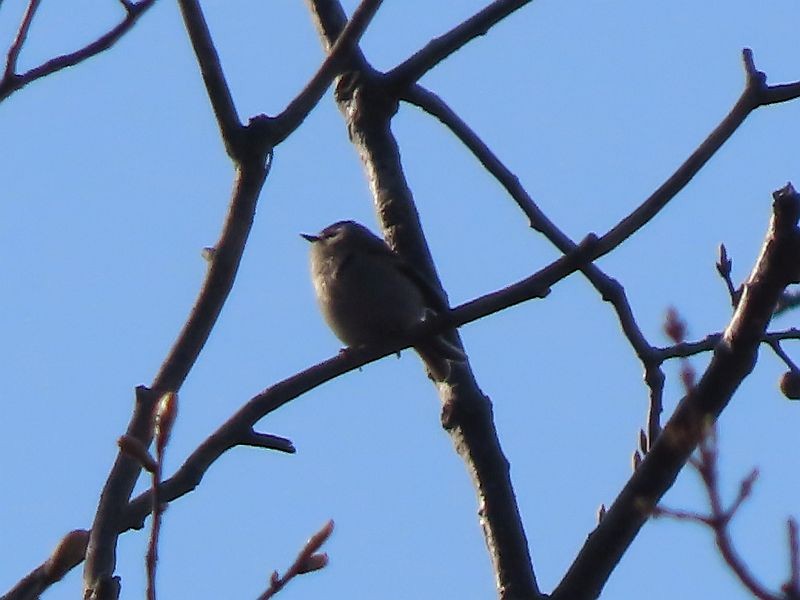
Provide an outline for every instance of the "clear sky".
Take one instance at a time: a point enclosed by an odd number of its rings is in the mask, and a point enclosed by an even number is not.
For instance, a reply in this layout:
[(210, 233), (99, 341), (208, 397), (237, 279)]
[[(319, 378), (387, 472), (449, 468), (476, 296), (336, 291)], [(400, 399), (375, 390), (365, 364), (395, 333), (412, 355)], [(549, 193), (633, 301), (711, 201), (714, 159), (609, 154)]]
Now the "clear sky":
[[(0, 223), (2, 290), (0, 371), (3, 383), (0, 591), (4, 591), (46, 557), (64, 532), (88, 525), (132, 407), (134, 386), (150, 382), (187, 315), (205, 271), (201, 250), (217, 241), (233, 177), (175, 3), (161, 0), (112, 51), (21, 90), (0, 106)], [(495, 595), (469, 478), (439, 424), (439, 401), (413, 352), (390, 357), (317, 388), (261, 422), (261, 430), (292, 438), (299, 451), (293, 456), (246, 448), (232, 450), (213, 466), (197, 491), (175, 502), (165, 514), (158, 587), (163, 598), (253, 598), (263, 590), (272, 569), (285, 570), (306, 538), (331, 517), (336, 521), (328, 569), (294, 581), (281, 598), (484, 599)], [(620, 2), (533, 2), (438, 67), (422, 80), (458, 112), (511, 168), (547, 214), (576, 240), (591, 231), (601, 234), (646, 198), (723, 118), (742, 90), (741, 48), (750, 47), (772, 83), (799, 80), (798, 2)], [(610, 503), (626, 480), (648, 400), (640, 368), (610, 309), (578, 274), (555, 286), (551, 295), (461, 328), (481, 388), (492, 398), (541, 587), (551, 591), (594, 525), (597, 506)], [(277, 149), (235, 288), (203, 353), (180, 393), (181, 409), (167, 459), (168, 475), (193, 448), (253, 394), (295, 372), (335, 354), (340, 346), (317, 312), (308, 278), (307, 245), (298, 235), (348, 217), (376, 229), (367, 184), (330, 93), (301, 128)], [(751, 270), (770, 216), (771, 192), (791, 180), (800, 187), (800, 102), (760, 109), (652, 224), (599, 264), (625, 285), (639, 322), (652, 344), (666, 344), (661, 328), (667, 307), (677, 307), (695, 339), (724, 328), (730, 315), (729, 298), (713, 266), (720, 241), (728, 246), (737, 283)], [(557, 257), (500, 187), (436, 120), (405, 105), (394, 122), (405, 167), (439, 271), (454, 306), (522, 278)], [(725, 492), (732, 496), (740, 480), (756, 465), (762, 476), (732, 529), (739, 548), (758, 576), (776, 589), (787, 573), (785, 520), (800, 504), (796, 441), (800, 405), (782, 398), (775, 385), (784, 368), (766, 348), (754, 374), (742, 386), (719, 424)], [(277, 112), (298, 92), (324, 56), (303, 3), (278, 0), (203, 3), (241, 116)], [(717, 556), (710, 533), (695, 525), (660, 520), (646, 526), (606, 586), (606, 598), (748, 598)], [(439, 2), (386, 2), (363, 40), (364, 52), (377, 69), (392, 66), (484, 5), (474, 0)], [(118, 3), (106, 0), (43, 2), (20, 60), (22, 69), (87, 42), (121, 18)], [(121, 536), (118, 565), (125, 599), (143, 597), (145, 531)], [(685, 471), (665, 501), (669, 506), (702, 510), (706, 504), (695, 474)], [(0, 40), (7, 48), (24, 2), (7, 0), (0, 9)], [(79, 596), (78, 568), (45, 596), (59, 600)], [(681, 395), (677, 365), (671, 364), (665, 398), (669, 410)], [(775, 328), (796, 325), (796, 313), (777, 320)], [(692, 361), (701, 371), (708, 357)]]

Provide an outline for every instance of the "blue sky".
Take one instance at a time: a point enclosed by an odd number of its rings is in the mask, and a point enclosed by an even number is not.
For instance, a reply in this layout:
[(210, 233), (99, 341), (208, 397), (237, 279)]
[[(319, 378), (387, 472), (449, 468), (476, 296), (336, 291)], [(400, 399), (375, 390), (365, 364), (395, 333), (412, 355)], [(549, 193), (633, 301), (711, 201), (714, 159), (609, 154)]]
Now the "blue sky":
[[(0, 425), (2, 475), (0, 589), (5, 590), (46, 557), (63, 532), (88, 525), (131, 409), (134, 386), (151, 380), (188, 313), (204, 274), (203, 247), (214, 245), (229, 198), (232, 175), (176, 6), (162, 0), (112, 51), (21, 90), (0, 106), (3, 306), (0, 312), (5, 413)], [(177, 501), (165, 514), (159, 580), (162, 597), (256, 597), (273, 569), (285, 570), (306, 538), (331, 517), (336, 521), (329, 568), (291, 583), (281, 598), (492, 598), (495, 592), (468, 476), (439, 425), (439, 402), (415, 355), (404, 352), (329, 382), (269, 416), (260, 429), (291, 438), (299, 450), (294, 457), (245, 448), (232, 450), (213, 466), (197, 491)], [(750, 47), (772, 83), (800, 79), (796, 34), (800, 6), (788, 0), (759, 4), (733, 0), (722, 9), (711, 3), (533, 2), (435, 69), (422, 80), (470, 124), (517, 175), (546, 213), (576, 240), (591, 231), (601, 234), (646, 198), (723, 118), (742, 90), (741, 48)], [(648, 399), (639, 364), (621, 334), (613, 313), (582, 278), (575, 276), (555, 286), (551, 295), (461, 328), (480, 387), (492, 398), (542, 590), (551, 591), (591, 530), (599, 503), (609, 504), (626, 480)], [(235, 288), (203, 353), (182, 390), (179, 420), (167, 456), (167, 473), (247, 399), (270, 384), (336, 353), (340, 346), (317, 312), (307, 274), (307, 244), (298, 235), (347, 217), (376, 228), (366, 181), (329, 93), (298, 131), (277, 149)], [(731, 315), (726, 292), (714, 269), (717, 245), (727, 244), (737, 283), (749, 274), (767, 226), (772, 192), (791, 180), (800, 186), (800, 102), (760, 109), (652, 224), (598, 264), (624, 284), (650, 343), (667, 344), (660, 330), (667, 307), (674, 305), (688, 322), (692, 340), (723, 328)], [(522, 278), (557, 257), (498, 185), (438, 122), (413, 107), (402, 106), (393, 126), (438, 270), (454, 306)], [(755, 372), (742, 386), (719, 424), (724, 490), (732, 497), (739, 480), (757, 465), (762, 476), (732, 529), (738, 546), (758, 576), (776, 589), (786, 574), (785, 518), (797, 511), (800, 489), (794, 445), (800, 406), (783, 399), (775, 385), (784, 368), (766, 349)], [(204, 8), (241, 116), (277, 112), (298, 92), (324, 56), (302, 2), (206, 2)], [(604, 597), (747, 597), (716, 554), (710, 533), (694, 525), (662, 521), (648, 523), (606, 586)], [(377, 68), (389, 68), (484, 5), (479, 2), (431, 3), (385, 2), (362, 42), (366, 55)], [(89, 41), (121, 17), (115, 1), (44, 2), (20, 59), (22, 69)], [(145, 532), (122, 535), (118, 565), (125, 599), (143, 597)], [(673, 507), (701, 509), (706, 505), (695, 475), (685, 471), (664, 502)], [(6, 0), (0, 10), (0, 41), (7, 47), (24, 2)], [(78, 568), (45, 597), (75, 598), (81, 586)], [(666, 366), (669, 410), (681, 395), (677, 365)], [(773, 324), (780, 329), (797, 324), (792, 313)], [(692, 361), (700, 371), (708, 357)]]

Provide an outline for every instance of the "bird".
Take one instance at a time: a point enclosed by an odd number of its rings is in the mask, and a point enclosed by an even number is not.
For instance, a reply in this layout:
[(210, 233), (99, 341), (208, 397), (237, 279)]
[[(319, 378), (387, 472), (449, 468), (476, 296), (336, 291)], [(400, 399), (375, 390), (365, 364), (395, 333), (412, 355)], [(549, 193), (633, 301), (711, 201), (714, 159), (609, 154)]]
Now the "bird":
[[(318, 305), (325, 320), (336, 336), (350, 348), (379, 343), (402, 337), (415, 327), (448, 308), (444, 300), (423, 276), (366, 227), (352, 220), (334, 222), (316, 235), (299, 234), (311, 244), (310, 255), (311, 277)], [(451, 372), (450, 361), (462, 362), (466, 358), (463, 351), (438, 334), (419, 342), (414, 348), (426, 363), (431, 378), (437, 382), (446, 380)]]

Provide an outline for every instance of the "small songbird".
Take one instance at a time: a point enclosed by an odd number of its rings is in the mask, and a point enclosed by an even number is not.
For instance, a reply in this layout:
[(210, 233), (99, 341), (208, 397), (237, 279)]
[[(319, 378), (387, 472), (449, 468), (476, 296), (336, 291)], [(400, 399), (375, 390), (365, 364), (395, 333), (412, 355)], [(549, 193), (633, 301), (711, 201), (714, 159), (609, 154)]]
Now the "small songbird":
[[(325, 228), (317, 235), (301, 234), (311, 245), (310, 259), (312, 280), (319, 306), (325, 320), (339, 339), (349, 346), (359, 346), (386, 341), (401, 336), (437, 313), (447, 309), (446, 303), (422, 276), (367, 228), (353, 221), (340, 221)], [(449, 361), (462, 361), (466, 358), (463, 352), (440, 335), (434, 335), (417, 345), (415, 349), (427, 364), (432, 378), (436, 381), (444, 381), (450, 373)]]

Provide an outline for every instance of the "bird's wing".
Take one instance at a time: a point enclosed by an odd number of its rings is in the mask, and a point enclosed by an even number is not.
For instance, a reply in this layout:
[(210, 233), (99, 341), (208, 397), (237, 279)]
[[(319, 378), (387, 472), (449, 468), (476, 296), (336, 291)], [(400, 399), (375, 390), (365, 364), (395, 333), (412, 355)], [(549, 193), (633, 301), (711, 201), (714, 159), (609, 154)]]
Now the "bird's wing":
[(428, 281), (426, 277), (410, 264), (398, 255), (393, 253), (399, 270), (413, 281), (422, 292), (427, 305), (437, 312), (444, 312), (448, 310), (447, 303), (441, 293)]

